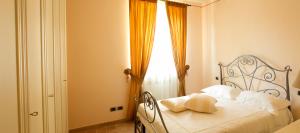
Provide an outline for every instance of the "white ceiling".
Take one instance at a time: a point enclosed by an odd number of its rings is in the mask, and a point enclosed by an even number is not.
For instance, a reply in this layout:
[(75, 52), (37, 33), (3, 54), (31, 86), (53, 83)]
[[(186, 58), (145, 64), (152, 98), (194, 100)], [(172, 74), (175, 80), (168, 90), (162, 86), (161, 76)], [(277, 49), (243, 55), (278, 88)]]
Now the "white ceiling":
[(213, 0), (173, 0), (171, 1), (183, 2), (184, 3), (196, 5), (200, 5), (211, 2)]
[(196, 3), (200, 3), (200, 4), (205, 2), (209, 2), (209, 0), (181, 0), (183, 1)]

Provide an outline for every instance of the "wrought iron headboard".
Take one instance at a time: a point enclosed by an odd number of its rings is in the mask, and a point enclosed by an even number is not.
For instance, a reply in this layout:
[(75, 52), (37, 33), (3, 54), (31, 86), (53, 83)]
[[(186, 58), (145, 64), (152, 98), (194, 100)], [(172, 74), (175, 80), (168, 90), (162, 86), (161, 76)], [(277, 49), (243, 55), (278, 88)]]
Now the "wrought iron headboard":
[(255, 56), (251, 55), (242, 55), (233, 60), (232, 62), (227, 65), (222, 65), (224, 64), (219, 63), (220, 71), (220, 76), (221, 84), (230, 86), (244, 90), (249, 90), (266, 93), (271, 94), (277, 97), (285, 98), (290, 101), (289, 80), (289, 72), (293, 70), (288, 66), (284, 67), (284, 69), (277, 69), (271, 66), (259, 58)]

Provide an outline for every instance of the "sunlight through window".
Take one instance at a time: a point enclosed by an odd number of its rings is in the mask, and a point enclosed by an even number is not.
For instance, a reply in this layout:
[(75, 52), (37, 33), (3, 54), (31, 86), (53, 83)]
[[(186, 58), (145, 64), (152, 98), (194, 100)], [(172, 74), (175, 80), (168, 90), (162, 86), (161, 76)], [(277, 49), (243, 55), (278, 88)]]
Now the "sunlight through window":
[(156, 26), (154, 42), (152, 53), (148, 69), (145, 78), (143, 86), (144, 90), (150, 91), (153, 95), (159, 99), (167, 98), (172, 97), (176, 97), (177, 95), (178, 80), (174, 61), (173, 57), (172, 48), (171, 38), (166, 8), (165, 2), (161, 1), (158, 1), (157, 10)]

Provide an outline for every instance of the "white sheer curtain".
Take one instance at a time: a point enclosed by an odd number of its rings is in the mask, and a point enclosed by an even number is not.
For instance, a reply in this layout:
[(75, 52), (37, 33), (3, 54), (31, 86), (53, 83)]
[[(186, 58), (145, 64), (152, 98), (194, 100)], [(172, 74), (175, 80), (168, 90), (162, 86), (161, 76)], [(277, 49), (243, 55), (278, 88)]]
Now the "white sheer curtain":
[(156, 28), (154, 42), (154, 44), (150, 61), (148, 69), (144, 79), (143, 86), (144, 90), (150, 91), (157, 99), (162, 99), (172, 97), (176, 97), (177, 95), (178, 84), (178, 80), (174, 61), (172, 53), (172, 46), (169, 26), (168, 19), (166, 11), (165, 2), (161, 1), (158, 1), (157, 9)]

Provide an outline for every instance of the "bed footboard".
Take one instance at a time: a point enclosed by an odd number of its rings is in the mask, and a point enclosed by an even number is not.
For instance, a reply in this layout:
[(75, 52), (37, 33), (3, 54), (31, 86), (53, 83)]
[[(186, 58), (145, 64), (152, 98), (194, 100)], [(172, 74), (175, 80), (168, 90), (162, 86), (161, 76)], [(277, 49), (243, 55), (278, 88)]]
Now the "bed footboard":
[[(165, 130), (165, 133), (168, 133), (167, 127), (166, 126), (162, 115), (159, 107), (155, 98), (150, 92), (146, 91), (142, 93), (140, 97), (137, 101), (137, 113), (139, 110), (139, 108), (140, 104), (143, 108), (143, 110), (142, 110), (144, 115), (136, 116), (135, 121), (135, 133), (145, 133), (145, 127), (143, 123), (141, 121), (139, 117), (143, 117), (143, 118), (147, 123), (148, 124), (152, 125), (153, 131), (156, 131), (156, 129), (154, 125), (153, 124), (157, 118), (159, 120), (163, 126)], [(158, 118), (156, 117), (160, 117)]]
[(141, 119), (137, 116), (136, 116), (134, 125), (135, 133), (145, 133), (145, 127), (140, 120)]

